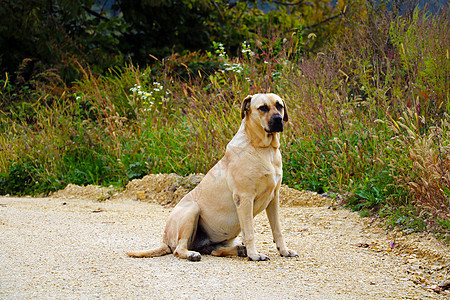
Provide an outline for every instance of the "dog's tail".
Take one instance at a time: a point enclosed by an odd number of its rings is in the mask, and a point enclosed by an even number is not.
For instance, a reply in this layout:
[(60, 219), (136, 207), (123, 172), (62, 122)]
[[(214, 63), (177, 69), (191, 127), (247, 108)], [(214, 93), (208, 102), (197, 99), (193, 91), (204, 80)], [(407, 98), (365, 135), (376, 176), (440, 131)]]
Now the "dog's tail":
[(168, 245), (164, 243), (162, 243), (160, 247), (153, 249), (149, 250), (133, 251), (127, 253), (128, 256), (137, 258), (150, 257), (156, 257), (166, 255), (172, 253), (172, 251)]

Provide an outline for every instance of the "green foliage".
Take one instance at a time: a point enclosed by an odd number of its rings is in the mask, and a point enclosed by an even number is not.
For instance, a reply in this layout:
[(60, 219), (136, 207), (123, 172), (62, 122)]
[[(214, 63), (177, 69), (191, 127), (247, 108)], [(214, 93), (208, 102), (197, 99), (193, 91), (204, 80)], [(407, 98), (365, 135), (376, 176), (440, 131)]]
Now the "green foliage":
[(161, 77), (166, 76), (172, 78), (176, 78), (188, 81), (192, 78), (202, 78), (204, 75), (207, 79), (207, 76), (213, 74), (222, 67), (223, 64), (217, 56), (213, 55), (209, 52), (205, 54), (199, 51), (193, 52), (185, 52), (185, 54), (180, 56), (177, 52), (161, 61), (158, 60), (152, 67), (151, 74), (156, 77)]
[(5, 194), (22, 195), (33, 195), (58, 190), (64, 186), (53, 176), (42, 176), (39, 163), (28, 158), (23, 161), (18, 161), (11, 164), (10, 168), (6, 172), (0, 173), (0, 194), (5, 195)]
[(373, 177), (369, 178), (367, 177), (361, 181), (357, 182), (354, 187), (354, 192), (349, 198), (347, 205), (355, 210), (377, 210), (389, 203), (394, 203), (403, 197), (405, 193), (401, 188), (395, 186), (395, 181), (391, 173), (387, 170), (383, 170), (379, 173), (369, 174)]
[(437, 219), (437, 221), (445, 230), (450, 231), (450, 219), (445, 220), (439, 219)]
[(441, 37), (449, 35), (448, 14), (442, 11), (440, 18), (434, 18), (428, 15), (424, 12), (416, 9), (413, 14), (411, 20), (407, 21), (400, 18), (391, 24), (390, 29), (390, 34), (391, 40), (398, 52), (402, 65), (403, 74), (412, 80), (412, 84), (411, 88), (418, 100), (409, 104), (410, 106), (414, 105), (418, 112), (428, 120), (436, 115), (442, 114), (446, 108), (442, 105), (447, 102), (450, 96), (450, 61), (449, 57), (450, 41)]
[(392, 227), (398, 227), (406, 233), (420, 232), (426, 229), (426, 220), (417, 217), (417, 214), (412, 213), (415, 209), (411, 207), (404, 207), (395, 210), (394, 212), (389, 215), (389, 220)]
[(284, 180), (291, 183), (295, 183), (296, 187), (321, 193), (327, 192), (330, 187), (329, 184), (329, 179), (334, 171), (330, 162), (331, 160), (331, 155), (326, 151), (320, 150), (323, 146), (319, 141), (315, 141), (308, 138), (303, 138), (294, 140), (288, 145), (285, 146), (284, 153)]
[(63, 181), (65, 181), (80, 185), (90, 184), (101, 185), (103, 180), (113, 181), (108, 175), (110, 174), (106, 159), (94, 150), (80, 148), (76, 148), (65, 153), (62, 159), (62, 165), (64, 169), (64, 174)]
[[(0, 74), (7, 72), (15, 77), (23, 77), (27, 82), (50, 69), (55, 70), (61, 80), (67, 84), (83, 76), (82, 67), (90, 66), (97, 73), (105, 73), (107, 69), (124, 63), (125, 59), (130, 59), (134, 64), (145, 65), (154, 63), (154, 57), (162, 59), (176, 53), (183, 54), (203, 50), (209, 50), (213, 41), (225, 43), (227, 51), (234, 55), (239, 53), (241, 43), (246, 39), (258, 37), (264, 41), (274, 27), (283, 34), (288, 33), (301, 37), (313, 31), (316, 37), (309, 50), (315, 51), (328, 42), (343, 27), (344, 5), (339, 2), (333, 6), (326, 0), (317, 1), (312, 4), (301, 2), (268, 2), (240, 1), (236, 2), (195, 0), (174, 1), (170, 0), (147, 1), (141, 0), (126, 0), (114, 2), (113, 6), (106, 8), (107, 0), (98, 1), (88, 0), (77, 1), (47, 0), (5, 0), (0, 7)], [(20, 72), (19, 67), (26, 59), (30, 60), (27, 72)], [(266, 13), (257, 7), (258, 3), (272, 9)], [(304, 32), (301, 29), (302, 24), (310, 29)], [(196, 68), (194, 61), (190, 67)], [(200, 65), (206, 62), (202, 59)]]
[(127, 175), (127, 179), (130, 181), (135, 179), (139, 179), (143, 177), (148, 174), (148, 168), (145, 164), (141, 164), (138, 160), (137, 162), (133, 163), (128, 166)]
[(2, 194), (11, 193), (20, 195), (24, 195), (34, 193), (35, 185), (36, 184), (35, 180), (36, 172), (35, 168), (32, 163), (28, 161), (29, 162), (17, 163), (11, 166), (7, 173), (0, 174), (0, 185), (1, 189), (0, 191)]
[(33, 74), (44, 72), (47, 68), (56, 68), (63, 81), (70, 82), (80, 76), (77, 64), (92, 64), (101, 70), (106, 67), (122, 62), (124, 58), (114, 49), (119, 43), (119, 37), (129, 28), (120, 17), (93, 17), (86, 8), (94, 4), (94, 0), (70, 1), (5, 0), (0, 7), (0, 71), (3, 75), (5, 72), (14, 73), (24, 59), (32, 59), (34, 65), (43, 64), (39, 66), (31, 66), (29, 72), (23, 73), (25, 80), (29, 80)]

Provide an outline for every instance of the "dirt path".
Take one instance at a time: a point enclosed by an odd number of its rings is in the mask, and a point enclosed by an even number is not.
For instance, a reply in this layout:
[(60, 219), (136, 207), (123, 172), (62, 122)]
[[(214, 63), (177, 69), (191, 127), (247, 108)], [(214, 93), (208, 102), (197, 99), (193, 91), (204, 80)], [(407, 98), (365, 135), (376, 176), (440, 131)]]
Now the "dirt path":
[(450, 255), (448, 249), (428, 235), (402, 237), (385, 231), (350, 211), (323, 207), (281, 207), (286, 243), (300, 254), (299, 258), (288, 259), (279, 257), (271, 240), (271, 233), (265, 214), (259, 215), (256, 220), (256, 237), (258, 250), (272, 258), (266, 262), (250, 262), (243, 258), (222, 258), (203, 256), (201, 262), (191, 262), (168, 256), (146, 259), (133, 259), (125, 256), (126, 251), (159, 245), (166, 218), (171, 209), (154, 203), (140, 202), (120, 197), (102, 202), (74, 197), (44, 198), (23, 198), (1, 197), (0, 202), (0, 299), (51, 298), (84, 298), (211, 299), (243, 298), (252, 299), (450, 299), (449, 291), (434, 292), (438, 285), (450, 280)]

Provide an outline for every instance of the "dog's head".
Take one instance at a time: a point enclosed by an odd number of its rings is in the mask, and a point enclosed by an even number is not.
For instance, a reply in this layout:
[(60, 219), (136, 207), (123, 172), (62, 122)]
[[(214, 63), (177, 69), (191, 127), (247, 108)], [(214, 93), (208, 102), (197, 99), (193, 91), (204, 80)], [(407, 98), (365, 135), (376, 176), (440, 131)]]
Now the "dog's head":
[(255, 95), (250, 95), (245, 98), (242, 104), (241, 115), (242, 119), (247, 118), (248, 122), (256, 124), (260, 124), (266, 133), (271, 133), (282, 132), (284, 127), (283, 122), (288, 122), (288, 116), (285, 101), (275, 94), (257, 94)]

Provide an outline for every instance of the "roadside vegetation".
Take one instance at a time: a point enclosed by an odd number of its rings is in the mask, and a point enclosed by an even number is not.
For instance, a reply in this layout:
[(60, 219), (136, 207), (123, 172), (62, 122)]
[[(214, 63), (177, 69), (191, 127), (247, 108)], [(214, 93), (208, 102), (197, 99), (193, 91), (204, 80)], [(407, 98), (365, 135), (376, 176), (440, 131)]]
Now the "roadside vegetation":
[[(212, 42), (208, 50), (175, 52), (164, 57), (150, 55), (151, 63), (142, 65), (130, 61), (106, 68), (101, 73), (85, 62), (72, 61), (79, 78), (68, 83), (55, 67), (30, 71), (32, 59), (24, 59), (15, 74), (5, 73), (0, 81), (0, 194), (27, 195), (46, 194), (65, 187), (68, 183), (125, 186), (127, 182), (150, 173), (176, 173), (182, 175), (208, 171), (223, 154), (227, 143), (238, 129), (240, 122), (240, 103), (247, 95), (262, 92), (275, 92), (286, 100), (290, 120), (283, 135), (284, 183), (292, 187), (326, 193), (351, 209), (384, 217), (390, 225), (402, 228), (407, 232), (432, 230), (449, 240), (450, 224), (450, 27), (448, 9), (431, 15), (417, 8), (407, 16), (394, 16), (381, 7), (360, 5), (352, 6), (353, 14), (340, 18), (344, 23), (324, 40), (323, 33), (299, 24), (293, 29), (278, 28), (274, 24), (248, 35), (237, 45), (235, 55), (231, 55), (229, 47), (219, 41)], [(316, 44), (318, 38), (322, 39), (319, 50)], [(341, 6), (342, 13), (349, 8)]]

